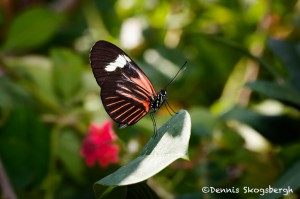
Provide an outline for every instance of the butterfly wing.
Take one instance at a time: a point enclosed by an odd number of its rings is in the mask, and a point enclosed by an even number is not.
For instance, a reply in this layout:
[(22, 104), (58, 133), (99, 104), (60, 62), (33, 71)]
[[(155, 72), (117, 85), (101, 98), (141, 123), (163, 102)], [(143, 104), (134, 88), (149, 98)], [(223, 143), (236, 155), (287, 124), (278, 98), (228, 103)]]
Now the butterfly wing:
[(97, 41), (91, 50), (90, 59), (93, 72), (94, 75), (98, 84), (101, 88), (101, 99), (106, 111), (114, 121), (120, 124), (120, 128), (131, 125), (137, 122), (149, 112), (150, 104), (150, 100), (154, 98), (157, 95), (150, 81), (147, 77), (134, 61), (130, 59), (128, 55), (115, 45), (105, 41)]

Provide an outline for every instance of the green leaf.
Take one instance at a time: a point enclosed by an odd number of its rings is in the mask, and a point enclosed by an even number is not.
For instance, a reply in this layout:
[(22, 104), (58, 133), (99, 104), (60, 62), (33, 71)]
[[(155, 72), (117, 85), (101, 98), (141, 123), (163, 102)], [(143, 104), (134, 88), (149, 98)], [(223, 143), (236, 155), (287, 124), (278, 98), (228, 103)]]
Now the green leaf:
[(265, 116), (250, 110), (243, 108), (235, 107), (230, 110), (221, 116), (221, 119), (226, 120), (230, 120), (234, 119), (250, 126), (257, 131), (263, 136), (273, 143), (281, 144), (290, 142), (299, 139), (300, 123), (299, 119), (291, 117), (287, 115), (269, 116)]
[(148, 199), (157, 199), (159, 198), (155, 192), (148, 186), (146, 182), (142, 182), (131, 185), (125, 186), (108, 187), (100, 197), (97, 198), (102, 199), (141, 199), (139, 198)]
[[(286, 189), (290, 188), (293, 192), (291, 193), (295, 193), (300, 187), (300, 174), (299, 170), (300, 166), (300, 160), (296, 162), (292, 167), (285, 171), (271, 187), (276, 188), (282, 188)], [(262, 199), (270, 198), (271, 199), (282, 198), (283, 194), (283, 192), (280, 194), (276, 193), (272, 192), (274, 193), (270, 193), (263, 195), (265, 196), (259, 197)]]
[[(191, 119), (192, 127), (193, 131), (192, 129), (193, 134), (197, 135), (199, 138), (207, 136), (212, 136), (212, 133), (214, 129), (218, 122), (216, 117), (215, 117), (210, 113), (208, 109), (202, 108), (194, 108), (190, 110)], [(198, 119), (201, 118), (201, 120)]]
[(102, 195), (100, 195), (101, 193), (98, 195), (96, 192), (97, 198), (102, 199), (126, 199), (127, 191), (127, 186), (118, 186), (116, 187), (109, 187), (104, 191)]
[(56, 48), (58, 49), (53, 49), (51, 52), (51, 56), (54, 63), (54, 67), (53, 69), (54, 75), (54, 79), (55, 87), (58, 92), (59, 96), (61, 96), (65, 99), (74, 98), (74, 93), (77, 94), (79, 90), (81, 81), (81, 77), (83, 69), (83, 62), (81, 58), (73, 52), (67, 49), (61, 48)]
[(289, 78), (292, 85), (300, 91), (300, 80), (299, 82), (300, 76), (300, 60), (298, 56), (296, 47), (292, 45), (286, 41), (282, 40), (269, 39), (267, 44), (272, 50), (277, 57), (279, 57), (282, 62), (287, 69), (290, 77)]
[(33, 186), (39, 184), (45, 176), (48, 170), (50, 152), (49, 141), (50, 135), (48, 126), (41, 122), (39, 116), (28, 107), (16, 104), (4, 126), (0, 126), (0, 156), (7, 172), (14, 187), (18, 189)]
[[(24, 55), (26, 56), (22, 56), (6, 58), (7, 62), (10, 66), (12, 70), (17, 71), (18, 74), (20, 74), (20, 78), (23, 78), (35, 87), (35, 90), (37, 90), (44, 95), (48, 97), (47, 98), (55, 103), (56, 100), (53, 87), (53, 78), (51, 61), (49, 57), (38, 55)], [(20, 85), (24, 86), (23, 84)]]
[(136, 183), (141, 182), (151, 177), (166, 167), (174, 161), (179, 158), (187, 158), (189, 140), (191, 132), (191, 121), (190, 116), (187, 111), (181, 110), (168, 121), (157, 131), (157, 135), (155, 137), (151, 137), (150, 141), (146, 145), (138, 157), (113, 173), (100, 180), (96, 183), (94, 188), (97, 189), (97, 185), (117, 186), (122, 185), (127, 185)]
[(292, 104), (298, 106), (300, 106), (300, 93), (284, 84), (281, 85), (279, 84), (266, 81), (258, 80), (260, 81), (249, 82), (245, 85), (255, 91), (267, 96), (268, 97)]
[(34, 48), (39, 46), (43, 44), (49, 40), (58, 30), (64, 20), (64, 16), (50, 11), (44, 8), (40, 7), (29, 9), (24, 12), (15, 18), (10, 27), (8, 33), (6, 40), (2, 47), (5, 50), (12, 50), (19, 49)]
[(5, 109), (10, 110), (11, 108), (16, 106), (16, 104), (23, 104), (27, 106), (32, 103), (32, 98), (31, 100), (30, 96), (27, 91), (18, 84), (12, 80), (10, 79), (5, 75), (1, 76), (0, 77), (0, 94), (1, 92), (0, 99), (0, 125), (1, 123), (1, 115), (1, 108)]
[(61, 161), (64, 165), (67, 171), (75, 180), (79, 182), (83, 182), (83, 174), (84, 166), (81, 157), (79, 156), (80, 146), (80, 141), (78, 137), (76, 136), (76, 132), (73, 132), (70, 128), (69, 130), (65, 130), (62, 132), (60, 132), (59, 140), (58, 145), (58, 155)]

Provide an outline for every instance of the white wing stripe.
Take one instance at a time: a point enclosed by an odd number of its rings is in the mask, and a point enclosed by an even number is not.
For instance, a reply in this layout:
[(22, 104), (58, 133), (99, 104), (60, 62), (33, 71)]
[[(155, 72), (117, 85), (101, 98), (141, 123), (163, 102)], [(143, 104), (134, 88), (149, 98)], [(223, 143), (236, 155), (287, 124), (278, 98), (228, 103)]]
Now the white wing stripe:
[(110, 72), (117, 70), (115, 69), (119, 67), (120, 68), (124, 68), (127, 63), (127, 62), (131, 62), (130, 58), (125, 55), (119, 55), (115, 61), (110, 63), (105, 67), (105, 71)]

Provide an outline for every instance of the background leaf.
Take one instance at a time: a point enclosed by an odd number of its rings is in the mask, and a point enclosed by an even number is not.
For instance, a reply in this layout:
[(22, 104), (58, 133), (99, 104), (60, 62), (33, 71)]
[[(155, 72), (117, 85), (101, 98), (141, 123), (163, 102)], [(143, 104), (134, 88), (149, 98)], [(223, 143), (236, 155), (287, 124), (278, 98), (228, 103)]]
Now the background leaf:
[(18, 49), (18, 50), (30, 48), (35, 48), (40, 46), (47, 42), (57, 31), (63, 23), (64, 19), (63, 15), (52, 12), (42, 7), (35, 7), (37, 8), (30, 9), (21, 14), (15, 18), (8, 31), (7, 38), (1, 49), (8, 50), (14, 50)]
[(65, 167), (67, 171), (73, 179), (77, 181), (82, 183), (84, 181), (83, 172), (84, 167), (83, 162), (80, 156), (77, 155), (80, 153), (80, 144), (79, 137), (71, 130), (66, 129), (66, 130), (61, 131), (60, 134), (58, 144), (58, 157)]
[(241, 122), (250, 126), (270, 141), (278, 144), (282, 144), (287, 143), (300, 138), (300, 119), (295, 119), (286, 115), (282, 115), (274, 116), (263, 115), (251, 110), (246, 109), (239, 107), (235, 107), (230, 110), (221, 116), (221, 119), (228, 120), (236, 120)]
[(23, 188), (29, 185), (34, 186), (41, 182), (43, 178), (46, 174), (48, 169), (50, 151), (49, 150), (49, 142), (50, 134), (46, 125), (42, 123), (36, 114), (32, 110), (27, 107), (18, 106), (11, 112), (7, 122), (11, 125), (0, 126), (0, 156), (6, 170), (10, 176), (12, 182), (18, 189)]
[(67, 49), (63, 49), (63, 48), (60, 49), (56, 48), (51, 51), (51, 59), (52, 57), (54, 67), (53, 68), (53, 74), (54, 78), (55, 86), (58, 96), (62, 97), (65, 100), (71, 99), (71, 100), (76, 98), (76, 97), (80, 92), (81, 81), (81, 77), (83, 70), (83, 62), (81, 58), (73, 52)]
[(288, 71), (289, 76), (288, 78), (292, 85), (299, 91), (300, 91), (300, 83), (299, 78), (300, 80), (300, 56), (295, 46), (294, 46), (287, 41), (281, 40), (272, 39), (268, 39), (267, 44), (278, 58), (280, 59)]
[(282, 85), (275, 83), (265, 81), (261, 80), (257, 80), (259, 81), (245, 83), (247, 84), (245, 85), (250, 88), (254, 91), (258, 92), (270, 98), (271, 98), (285, 102), (295, 106), (298, 107), (300, 106), (300, 93), (284, 84)]
[[(298, 190), (300, 187), (300, 175), (298, 171), (299, 171), (300, 166), (300, 162), (299, 160), (296, 162), (279, 177), (272, 186), (272, 187), (277, 188), (282, 188), (287, 189), (289, 188), (293, 191), (288, 193), (295, 193), (295, 190)], [(282, 198), (283, 193), (282, 190), (280, 194), (276, 193), (265, 194), (265, 195), (259, 198), (263, 199), (271, 199)]]
[(135, 184), (124, 186), (109, 187), (104, 193), (104, 194), (98, 197), (100, 199), (141, 199), (139, 198), (148, 199), (157, 199), (159, 198), (155, 192), (145, 183), (147, 182), (141, 182)]

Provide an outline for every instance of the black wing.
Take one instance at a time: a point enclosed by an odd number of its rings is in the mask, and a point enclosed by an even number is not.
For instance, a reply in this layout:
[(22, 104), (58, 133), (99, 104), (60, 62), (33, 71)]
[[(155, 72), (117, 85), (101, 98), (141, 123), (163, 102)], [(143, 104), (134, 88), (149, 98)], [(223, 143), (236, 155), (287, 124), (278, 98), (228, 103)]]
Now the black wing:
[(150, 99), (153, 99), (157, 95), (150, 81), (140, 68), (137, 65), (128, 55), (115, 45), (105, 41), (97, 41), (91, 50), (90, 60), (94, 75), (98, 84), (101, 88), (101, 99), (106, 111), (114, 121), (120, 124), (121, 127), (134, 124), (149, 112), (150, 104)]

